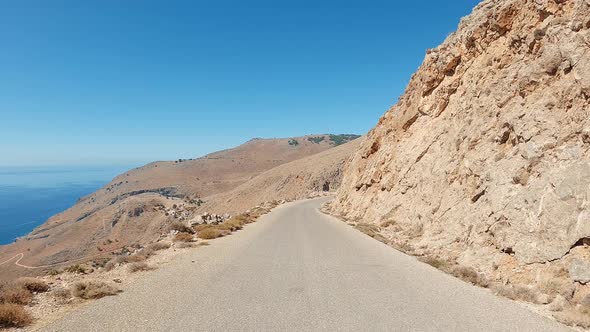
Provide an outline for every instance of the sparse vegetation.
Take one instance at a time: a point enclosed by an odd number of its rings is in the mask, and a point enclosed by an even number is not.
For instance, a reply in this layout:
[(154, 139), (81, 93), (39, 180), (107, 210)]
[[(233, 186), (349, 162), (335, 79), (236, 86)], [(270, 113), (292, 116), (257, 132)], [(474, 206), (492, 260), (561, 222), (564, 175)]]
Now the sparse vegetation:
[(77, 264), (75, 264), (64, 269), (65, 272), (79, 274), (85, 274), (86, 272), (86, 271), (81, 265)]
[(141, 263), (133, 263), (129, 265), (128, 270), (130, 273), (134, 273), (136, 272), (153, 270), (154, 268), (144, 262), (139, 262)]
[(185, 233), (183, 232), (175, 235), (173, 241), (176, 242), (192, 242), (194, 239), (193, 235), (189, 233)]
[(587, 308), (588, 307), (583, 307), (579, 308), (569, 307), (561, 312), (554, 314), (554, 317), (560, 322), (567, 325), (576, 327), (580, 327), (586, 329), (590, 328), (590, 313)]
[(150, 244), (145, 248), (153, 251), (158, 251), (168, 249), (170, 248), (170, 244), (162, 242), (157, 242), (155, 243)]
[(98, 299), (103, 297), (116, 295), (119, 291), (115, 288), (103, 282), (97, 281), (79, 281), (73, 285), (71, 291), (74, 296), (79, 298), (86, 299)]
[(194, 232), (191, 228), (181, 222), (175, 221), (170, 225), (169, 229), (173, 231), (188, 233), (193, 234)]
[(378, 226), (373, 224), (364, 223), (360, 223), (355, 225), (355, 228), (360, 231), (373, 238), (377, 235), (380, 230)]
[(197, 237), (201, 239), (214, 239), (223, 236), (223, 232), (220, 230), (216, 228), (206, 228), (202, 230), (197, 232)]
[(28, 290), (21, 286), (13, 282), (2, 282), (0, 285), (0, 304), (16, 304), (25, 305), (29, 304), (32, 300), (32, 293)]
[(339, 135), (329, 135), (329, 140), (336, 146), (344, 144), (348, 142), (356, 139), (360, 137), (360, 135), (350, 134), (343, 134)]
[(308, 140), (309, 141), (313, 143), (318, 144), (325, 140), (325, 136), (312, 136), (307, 138)]
[(517, 300), (532, 303), (537, 303), (538, 296), (538, 292), (531, 288), (521, 285), (514, 285), (492, 284), (491, 289), (498, 295), (503, 296), (513, 300)]
[(27, 290), (31, 292), (41, 293), (46, 292), (49, 290), (49, 285), (44, 281), (36, 278), (32, 278), (24, 277), (23, 278), (19, 278), (17, 281), (17, 285), (18, 285)]
[(9, 303), (0, 304), (0, 328), (21, 328), (26, 326), (30, 324), (33, 320), (31, 316), (25, 309), (22, 305), (20, 305)]
[(489, 286), (489, 283), (487, 279), (477, 272), (474, 268), (460, 265), (454, 265), (450, 270), (450, 274), (460, 279), (470, 283), (484, 288)]
[(435, 268), (446, 272), (450, 270), (450, 263), (444, 260), (431, 256), (424, 256), (417, 258), (421, 261)]
[(149, 256), (147, 255), (145, 255), (140, 252), (137, 253), (132, 255), (124, 256), (122, 256), (122, 258), (120, 260), (122, 264), (129, 263), (137, 263), (145, 261)]
[(104, 267), (104, 268), (106, 271), (110, 271), (114, 269), (117, 265), (117, 264), (114, 260), (110, 260), (112, 261), (107, 262)]
[(361, 137), (361, 135), (353, 134), (337, 134), (339, 135), (330, 134), (328, 139), (336, 145), (341, 145)]
[(256, 221), (261, 214), (253, 213), (246, 213), (235, 216), (227, 220), (222, 223), (217, 225), (209, 224), (204, 224), (195, 226), (194, 229), (197, 233), (197, 237), (203, 239), (213, 239), (229, 234), (238, 230), (242, 229), (244, 225), (251, 223)]
[(380, 227), (385, 228), (395, 225), (397, 223), (393, 220), (389, 220), (382, 222), (380, 225)]
[(70, 290), (68, 289), (62, 288), (58, 288), (51, 293), (55, 299), (60, 301), (63, 302), (69, 299), (72, 295)]
[(56, 276), (62, 273), (62, 272), (56, 269), (52, 269), (47, 272), (47, 275), (52, 276)]

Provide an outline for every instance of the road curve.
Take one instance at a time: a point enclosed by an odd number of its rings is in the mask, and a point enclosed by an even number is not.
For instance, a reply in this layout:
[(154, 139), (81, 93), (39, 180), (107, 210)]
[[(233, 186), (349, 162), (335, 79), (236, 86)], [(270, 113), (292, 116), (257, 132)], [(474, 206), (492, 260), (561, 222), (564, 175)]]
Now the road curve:
[(244, 230), (228, 237), (213, 241), (211, 246), (201, 247), (179, 256), (164, 268), (147, 274), (118, 296), (101, 299), (46, 327), (46, 331), (328, 331), (556, 331), (569, 329), (530, 311), (521, 305), (492, 295), (487, 291), (462, 282), (364, 235), (337, 219), (324, 215), (317, 210), (323, 199), (291, 203), (281, 206)]

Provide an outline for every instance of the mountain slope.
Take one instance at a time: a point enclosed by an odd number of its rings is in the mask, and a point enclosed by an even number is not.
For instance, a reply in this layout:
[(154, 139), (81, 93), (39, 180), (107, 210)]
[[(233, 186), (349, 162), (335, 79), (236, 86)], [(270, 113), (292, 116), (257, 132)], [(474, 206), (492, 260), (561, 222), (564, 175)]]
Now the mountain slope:
[(441, 46), (428, 51), (424, 62), (412, 78), (404, 94), (369, 133), (347, 170), (336, 200), (330, 207), (331, 211), (344, 217), (381, 225), (384, 233), (393, 241), (421, 255), (430, 255), (473, 267), (493, 280), (506, 284), (525, 284), (552, 298), (557, 294), (574, 303), (590, 300), (589, 274), (590, 234), (590, 2), (585, 0), (486, 0), (477, 6)]
[[(56, 264), (86, 257), (100, 256), (122, 248), (152, 241), (168, 231), (169, 224), (178, 219), (185, 219), (197, 212), (202, 201), (208, 201), (210, 196), (232, 190), (264, 172), (283, 164), (329, 150), (359, 136), (353, 135), (314, 135), (302, 137), (281, 139), (254, 139), (236, 148), (218, 152), (193, 160), (180, 160), (173, 162), (155, 162), (124, 173), (96, 192), (81, 199), (75, 206), (54, 216), (27, 236), (10, 245), (0, 247), (0, 262), (20, 253), (27, 253), (20, 264), (35, 266)], [(14, 275), (23, 270), (13, 266)], [(7, 272), (8, 268), (3, 267), (3, 272)]]
[(340, 187), (342, 176), (342, 170), (354, 151), (361, 145), (362, 137), (350, 142), (314, 155), (296, 160), (271, 169), (259, 175), (239, 186), (233, 190), (209, 197), (199, 210), (221, 214), (226, 212), (234, 214), (243, 211), (261, 203), (278, 199), (291, 200), (306, 198), (310, 193), (331, 191)]

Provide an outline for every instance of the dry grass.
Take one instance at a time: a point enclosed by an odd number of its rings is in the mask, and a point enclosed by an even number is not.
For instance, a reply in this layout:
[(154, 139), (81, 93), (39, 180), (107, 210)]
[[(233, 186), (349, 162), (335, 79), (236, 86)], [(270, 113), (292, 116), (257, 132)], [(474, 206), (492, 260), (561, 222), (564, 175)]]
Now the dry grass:
[(51, 292), (51, 294), (55, 299), (61, 301), (59, 302), (64, 302), (69, 299), (70, 299), (72, 295), (70, 290), (68, 289), (63, 288), (59, 288)]
[(143, 261), (147, 260), (148, 256), (140, 253), (136, 253), (136, 254), (125, 256), (126, 257), (121, 259), (125, 262), (123, 263), (136, 263), (145, 262)]
[(393, 220), (389, 220), (382, 222), (380, 225), (380, 227), (385, 228), (395, 225), (397, 223)]
[(155, 269), (143, 261), (139, 263), (133, 263), (129, 265), (128, 270), (131, 273), (147, 271)]
[(449, 262), (436, 257), (430, 256), (422, 256), (417, 259), (435, 268), (446, 272), (450, 271), (451, 265)]
[(552, 296), (559, 295), (563, 296), (564, 298), (569, 300), (572, 298), (575, 288), (572, 284), (568, 279), (557, 277), (553, 278), (545, 281), (539, 284), (539, 289), (542, 293), (547, 294)]
[(106, 271), (110, 271), (114, 269), (117, 265), (117, 264), (114, 260), (110, 260), (112, 261), (107, 262), (104, 267), (104, 268)]
[(455, 265), (451, 267), (449, 272), (454, 276), (465, 281), (484, 288), (489, 286), (489, 281), (483, 276), (478, 273), (474, 268), (460, 265)]
[(64, 269), (64, 272), (72, 273), (77, 274), (85, 274), (86, 272), (86, 270), (81, 265), (77, 264), (75, 264)]
[(164, 250), (170, 248), (170, 244), (162, 242), (158, 242), (150, 244), (144, 249), (148, 249), (155, 252), (158, 251)]
[(32, 295), (30, 291), (15, 283), (11, 282), (4, 282), (0, 284), (0, 304), (17, 304), (24, 305), (29, 304), (32, 300)]
[(454, 261), (445, 260), (437, 257), (429, 256), (418, 257), (419, 260), (453, 276), (462, 280), (470, 283), (474, 285), (486, 288), (490, 285), (488, 280), (484, 276), (477, 272), (474, 268), (466, 266), (459, 265)]
[[(149, 258), (156, 254), (157, 251), (164, 250), (170, 248), (170, 244), (161, 242), (157, 242), (148, 245), (136, 253), (132, 255), (121, 255), (114, 258), (110, 261), (106, 263), (104, 267), (106, 271), (111, 271), (117, 266), (132, 263), (140, 263), (145, 261)], [(178, 233), (181, 234), (188, 234), (186, 233)]]
[(186, 248), (194, 248), (196, 246), (195, 243), (191, 242), (181, 242), (177, 244), (177, 248), (183, 249)]
[(409, 244), (410, 243), (402, 242), (394, 242), (390, 241), (389, 244), (390, 245), (397, 250), (409, 255), (413, 255), (415, 250), (416, 249)]
[(216, 228), (206, 228), (197, 232), (197, 237), (201, 239), (215, 239), (220, 237), (223, 236), (223, 232), (220, 230)]
[(192, 234), (188, 233), (179, 233), (175, 235), (173, 241), (176, 242), (190, 242), (194, 241), (194, 238)]
[(98, 299), (103, 297), (116, 295), (120, 291), (115, 288), (103, 282), (97, 281), (79, 281), (73, 285), (71, 291), (74, 296), (79, 298), (86, 299)]
[(520, 285), (510, 285), (494, 284), (491, 288), (495, 294), (506, 297), (513, 300), (523, 301), (531, 303), (538, 303), (538, 293), (534, 290), (528, 287)]
[(33, 320), (30, 314), (26, 311), (22, 305), (12, 304), (0, 304), (0, 328), (19, 328), (24, 327), (30, 324)]
[(590, 314), (585, 308), (577, 309), (573, 307), (570, 307), (559, 313), (555, 313), (554, 316), (558, 321), (564, 324), (575, 327), (580, 327), (586, 329), (590, 328)]
[(189, 227), (181, 222), (175, 221), (169, 226), (169, 230), (172, 230), (180, 232), (189, 233), (194, 233), (194, 231)]
[(202, 225), (197, 225), (193, 227), (194, 229), (197, 233), (203, 230), (215, 227), (213, 225), (205, 224), (200, 224)]
[(218, 225), (216, 228), (220, 230), (225, 231), (233, 232), (242, 229), (242, 225), (240, 222), (236, 221), (232, 221), (230, 220)]
[(31, 292), (41, 293), (46, 292), (50, 289), (49, 285), (44, 281), (36, 278), (32, 278), (24, 277), (23, 278), (19, 278), (16, 283), (18, 285), (26, 289)]
[(377, 225), (364, 223), (359, 223), (354, 227), (358, 230), (373, 238), (379, 233), (380, 229)]

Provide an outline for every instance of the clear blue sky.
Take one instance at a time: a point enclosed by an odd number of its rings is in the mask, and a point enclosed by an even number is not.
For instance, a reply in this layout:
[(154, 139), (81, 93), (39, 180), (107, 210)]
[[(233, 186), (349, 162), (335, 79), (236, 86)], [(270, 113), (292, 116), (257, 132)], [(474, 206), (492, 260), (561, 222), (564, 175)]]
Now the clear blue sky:
[(136, 164), (150, 161), (193, 157), (239, 144), (253, 137), (285, 137), (316, 133), (366, 133), (396, 100), (423, 59), (426, 49), (437, 46), (477, 4), (477, 0), (429, 1), (122, 1), (59, 1), (0, 1), (0, 165)]

